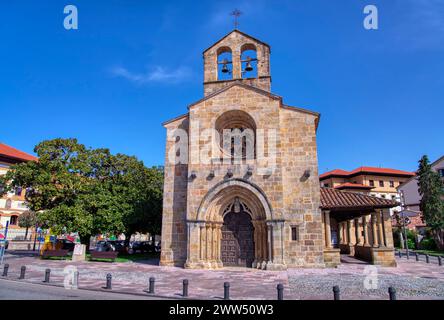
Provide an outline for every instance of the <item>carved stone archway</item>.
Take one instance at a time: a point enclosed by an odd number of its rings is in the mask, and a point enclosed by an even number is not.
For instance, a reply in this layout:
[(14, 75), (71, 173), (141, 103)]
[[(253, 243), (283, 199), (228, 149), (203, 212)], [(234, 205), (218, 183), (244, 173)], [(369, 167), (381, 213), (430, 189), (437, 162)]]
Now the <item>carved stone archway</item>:
[(186, 268), (219, 268), (224, 266), (221, 258), (222, 230), (225, 216), (230, 213), (242, 212), (249, 215), (253, 224), (254, 254), (254, 261), (250, 263), (253, 268), (268, 269), (275, 268), (276, 261), (280, 263), (280, 257), (273, 261), (274, 253), (278, 252), (277, 247), (281, 247), (282, 230), (283, 222), (272, 220), (272, 209), (264, 194), (257, 186), (241, 179), (233, 179), (218, 184), (210, 190), (203, 200), (198, 210), (197, 220), (188, 221), (188, 245)]

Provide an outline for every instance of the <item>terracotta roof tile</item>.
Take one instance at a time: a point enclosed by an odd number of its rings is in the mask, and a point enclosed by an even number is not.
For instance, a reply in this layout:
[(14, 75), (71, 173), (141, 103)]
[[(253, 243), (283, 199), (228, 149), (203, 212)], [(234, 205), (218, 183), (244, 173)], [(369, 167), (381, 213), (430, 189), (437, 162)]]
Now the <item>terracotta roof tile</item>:
[(320, 180), (332, 176), (344, 176), (344, 177), (356, 175), (361, 173), (374, 174), (381, 174), (403, 176), (415, 176), (415, 172), (411, 172), (400, 170), (388, 168), (368, 167), (363, 166), (350, 171), (346, 171), (341, 169), (337, 169), (326, 172), (320, 175)]
[(19, 150), (2, 143), (0, 143), (0, 155), (3, 156), (20, 160), (29, 161), (35, 161), (39, 159), (36, 157)]
[(397, 206), (398, 204), (396, 201), (370, 196), (352, 192), (348, 192), (335, 189), (331, 188), (321, 188), (321, 208), (324, 209), (336, 210), (345, 209), (366, 209), (389, 208)]
[(352, 183), (346, 182), (348, 183), (345, 183), (338, 185), (333, 188), (338, 189), (344, 189), (348, 188), (355, 189), (372, 189), (375, 187), (368, 186), (361, 184), (356, 183)]

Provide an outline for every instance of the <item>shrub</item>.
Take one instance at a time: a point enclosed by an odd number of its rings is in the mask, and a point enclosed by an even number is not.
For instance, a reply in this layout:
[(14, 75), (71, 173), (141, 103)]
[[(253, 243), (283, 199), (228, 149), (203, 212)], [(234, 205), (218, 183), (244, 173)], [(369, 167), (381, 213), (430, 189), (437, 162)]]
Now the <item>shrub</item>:
[(424, 238), (419, 244), (420, 249), (425, 250), (436, 250), (437, 247), (434, 239), (432, 238)]

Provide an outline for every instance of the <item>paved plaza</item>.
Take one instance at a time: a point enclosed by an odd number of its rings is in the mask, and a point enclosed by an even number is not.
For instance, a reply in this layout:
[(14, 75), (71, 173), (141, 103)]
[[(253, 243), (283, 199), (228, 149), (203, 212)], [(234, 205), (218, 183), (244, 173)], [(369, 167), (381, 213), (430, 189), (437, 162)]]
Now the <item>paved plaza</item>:
[[(285, 271), (267, 271), (243, 268), (227, 268), (219, 270), (194, 270), (171, 267), (160, 267), (156, 259), (125, 263), (87, 262), (74, 262), (62, 260), (42, 260), (30, 254), (22, 254), (8, 253), (4, 261), (10, 265), (7, 279), (18, 280), (21, 266), (26, 265), (26, 277), (21, 282), (42, 283), (46, 267), (51, 269), (50, 285), (63, 286), (66, 267), (73, 266), (79, 271), (79, 288), (99, 291), (104, 290), (106, 275), (112, 273), (112, 291), (121, 293), (147, 296), (148, 278), (155, 277), (155, 296), (181, 299), (183, 279), (189, 279), (189, 299), (222, 299), (224, 282), (230, 282), (230, 298), (235, 299), (276, 299), (276, 287), (278, 283), (284, 284), (284, 299), (333, 299), (332, 287), (337, 284), (341, 290), (341, 299), (388, 299), (388, 286), (396, 287), (398, 299), (444, 299), (444, 266), (411, 260), (397, 258), (398, 268), (386, 268), (376, 267), (346, 256), (342, 256), (342, 264), (336, 268), (308, 269), (289, 269)], [(4, 271), (2, 266), (0, 274)]]

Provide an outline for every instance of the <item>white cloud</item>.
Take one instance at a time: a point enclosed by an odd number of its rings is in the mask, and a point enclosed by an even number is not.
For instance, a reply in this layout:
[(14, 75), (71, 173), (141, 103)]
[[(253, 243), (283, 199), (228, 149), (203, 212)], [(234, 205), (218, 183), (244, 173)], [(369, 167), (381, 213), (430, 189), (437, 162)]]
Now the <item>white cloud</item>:
[(115, 67), (111, 69), (111, 74), (117, 77), (121, 77), (126, 79), (137, 84), (160, 83), (176, 83), (183, 82), (191, 76), (191, 70), (186, 67), (180, 67), (174, 70), (169, 70), (161, 66), (157, 66), (141, 73), (132, 72), (127, 69), (123, 67)]

